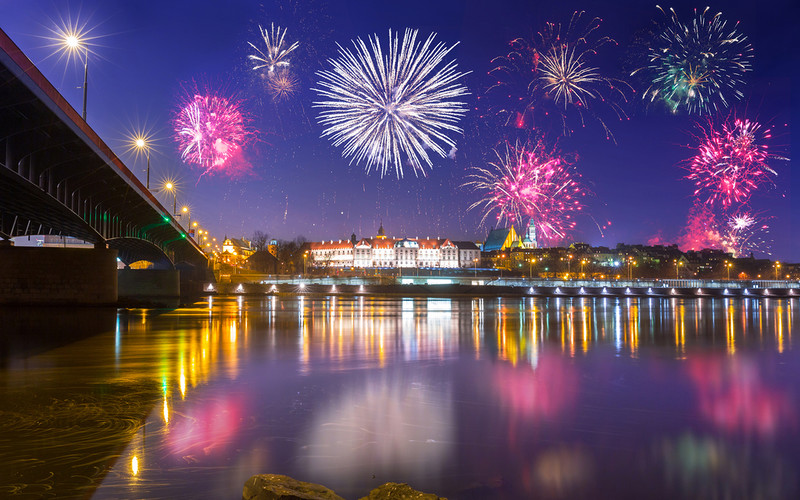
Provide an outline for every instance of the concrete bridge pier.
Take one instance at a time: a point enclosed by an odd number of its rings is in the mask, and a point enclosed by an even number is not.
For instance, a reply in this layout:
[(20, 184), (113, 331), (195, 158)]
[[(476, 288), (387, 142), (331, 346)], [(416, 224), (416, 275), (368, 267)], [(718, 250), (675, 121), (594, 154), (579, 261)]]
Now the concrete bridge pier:
[(101, 248), (87, 249), (59, 248), (18, 247), (0, 244), (0, 304), (56, 305), (60, 304), (75, 305), (115, 305), (118, 299), (117, 286), (117, 250)]
[(142, 301), (157, 302), (174, 299), (176, 301), (181, 297), (181, 271), (176, 269), (119, 269), (117, 272), (119, 301), (123, 302), (128, 301), (138, 302)]

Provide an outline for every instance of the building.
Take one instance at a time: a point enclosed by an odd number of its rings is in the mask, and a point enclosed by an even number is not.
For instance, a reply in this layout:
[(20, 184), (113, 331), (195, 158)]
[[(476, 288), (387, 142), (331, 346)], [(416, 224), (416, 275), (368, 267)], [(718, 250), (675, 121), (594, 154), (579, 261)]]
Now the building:
[(520, 240), (513, 226), (508, 228), (491, 229), (483, 245), (483, 252), (488, 252), (499, 251), (520, 247)]
[(240, 239), (224, 237), (222, 251), (221, 260), (231, 264), (238, 264), (244, 261), (253, 254), (256, 250), (252, 245), (250, 241), (243, 238)]
[(357, 240), (354, 234), (349, 240), (313, 242), (308, 243), (307, 264), (314, 267), (333, 268), (447, 268), (472, 267), (480, 264), (480, 250), (473, 242), (454, 242), (445, 238), (388, 238), (381, 223), (376, 237)]

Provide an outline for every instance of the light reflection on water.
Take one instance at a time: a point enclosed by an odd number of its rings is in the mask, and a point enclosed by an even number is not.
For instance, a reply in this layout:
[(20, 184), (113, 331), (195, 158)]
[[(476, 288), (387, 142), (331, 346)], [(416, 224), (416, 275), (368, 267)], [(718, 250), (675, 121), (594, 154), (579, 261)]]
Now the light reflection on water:
[(325, 484), (347, 498), (357, 498), (383, 482), (398, 481), (451, 498), (590, 497), (627, 496), (708, 498), (724, 491), (731, 498), (788, 498), (798, 491), (793, 472), (799, 469), (798, 408), (800, 361), (792, 346), (798, 303), (796, 299), (512, 298), (376, 298), (360, 296), (212, 297), (177, 311), (0, 310), (4, 330), (0, 412), (0, 494), (154, 498), (237, 497), (246, 478), (255, 473), (280, 473)]

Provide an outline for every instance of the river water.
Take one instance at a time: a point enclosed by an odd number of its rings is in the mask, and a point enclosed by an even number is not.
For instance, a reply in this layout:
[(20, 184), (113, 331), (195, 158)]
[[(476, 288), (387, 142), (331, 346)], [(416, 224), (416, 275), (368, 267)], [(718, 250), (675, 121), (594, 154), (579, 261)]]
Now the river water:
[(208, 298), (174, 310), (0, 308), (0, 496), (19, 498), (241, 498), (242, 484), (254, 473), (278, 473), (328, 486), (347, 499), (359, 498), (386, 481), (400, 482), (453, 499), (556, 498), (797, 498), (800, 466), (800, 359), (796, 347), (800, 302), (795, 299), (446, 298), (229, 296)]

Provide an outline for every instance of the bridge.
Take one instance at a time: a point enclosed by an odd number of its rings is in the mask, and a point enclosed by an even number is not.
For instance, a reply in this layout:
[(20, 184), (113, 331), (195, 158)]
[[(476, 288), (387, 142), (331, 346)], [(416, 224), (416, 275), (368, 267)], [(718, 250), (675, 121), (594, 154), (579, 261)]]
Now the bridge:
[[(155, 270), (181, 269), (184, 281), (188, 276), (198, 280), (206, 279), (207, 259), (200, 246), (190, 238), (174, 217), (133, 174), (4, 32), (0, 29), (0, 247), (5, 265), (0, 271), (0, 292), (13, 293), (9, 274), (33, 257), (10, 258), (10, 238), (33, 235), (58, 235), (75, 237), (94, 244), (99, 256), (104, 251), (114, 250), (114, 273), (117, 259), (127, 265), (140, 259), (152, 262)], [(58, 268), (60, 259), (48, 263), (51, 272)], [(69, 257), (67, 265), (73, 265), (78, 261)]]

